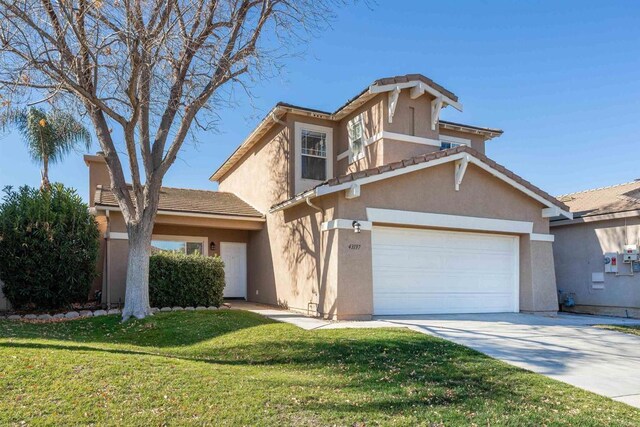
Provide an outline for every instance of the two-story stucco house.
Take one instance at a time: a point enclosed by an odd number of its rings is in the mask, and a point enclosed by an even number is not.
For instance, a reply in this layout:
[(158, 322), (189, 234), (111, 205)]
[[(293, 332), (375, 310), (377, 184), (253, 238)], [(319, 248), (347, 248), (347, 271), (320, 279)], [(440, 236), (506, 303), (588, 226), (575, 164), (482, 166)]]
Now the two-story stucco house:
[[(485, 156), (485, 142), (501, 135), (502, 131), (439, 120), (442, 107), (463, 108), (456, 95), (420, 74), (379, 79), (332, 113), (279, 102), (209, 179), (219, 183), (219, 192), (164, 188), (152, 242), (153, 248), (221, 255), (226, 264), (227, 287), (224, 296), (277, 305), (333, 319), (368, 319), (373, 315), (492, 312), (557, 312), (558, 306), (549, 219), (553, 217), (572, 217), (564, 204)], [(101, 155), (85, 157), (90, 170), (91, 203), (104, 231), (101, 284), (103, 301), (113, 304), (123, 299), (128, 240), (123, 221), (109, 186), (109, 178)]]

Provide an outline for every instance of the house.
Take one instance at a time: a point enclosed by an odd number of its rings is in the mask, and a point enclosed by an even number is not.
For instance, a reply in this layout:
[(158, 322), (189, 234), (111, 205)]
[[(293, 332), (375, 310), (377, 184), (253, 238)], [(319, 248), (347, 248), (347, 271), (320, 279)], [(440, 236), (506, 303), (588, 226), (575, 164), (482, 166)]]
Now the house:
[[(440, 111), (446, 107), (463, 110), (458, 96), (421, 74), (378, 79), (332, 113), (279, 102), (209, 179), (218, 183), (219, 192), (163, 188), (152, 244), (155, 248), (220, 255), (226, 264), (226, 297), (282, 306), (309, 314), (334, 319), (369, 319), (373, 315), (436, 313), (525, 312), (555, 313), (558, 308), (551, 235), (549, 231), (550, 218), (573, 218), (566, 205), (485, 156), (485, 144), (503, 131), (440, 120)], [(91, 204), (104, 232), (101, 284), (103, 301), (112, 304), (123, 300), (128, 236), (112, 192), (102, 156), (85, 156), (90, 172)]]
[(558, 289), (564, 310), (584, 313), (601, 314), (630, 317), (640, 317), (640, 264), (638, 260), (637, 249), (640, 242), (640, 180), (631, 182), (564, 195), (558, 198), (570, 207), (575, 219), (558, 219), (551, 222), (551, 232), (555, 236), (554, 253)]

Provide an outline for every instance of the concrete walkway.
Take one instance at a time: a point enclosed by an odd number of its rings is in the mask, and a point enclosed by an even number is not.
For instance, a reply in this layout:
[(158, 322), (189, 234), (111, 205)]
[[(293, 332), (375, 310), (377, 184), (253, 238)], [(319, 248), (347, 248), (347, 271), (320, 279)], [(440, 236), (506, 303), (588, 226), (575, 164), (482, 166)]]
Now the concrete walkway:
[(308, 330), (319, 329), (389, 327), (406, 327), (418, 332), (440, 337), (470, 347), (490, 356), (509, 363), (640, 408), (640, 337), (592, 327), (597, 324), (640, 324), (640, 320), (563, 314), (556, 317), (547, 317), (515, 313), (464, 315), (394, 316), (379, 317), (372, 321), (356, 322), (334, 322), (308, 317), (286, 310), (244, 302), (232, 304), (233, 308), (244, 309), (261, 314), (272, 319), (287, 322)]

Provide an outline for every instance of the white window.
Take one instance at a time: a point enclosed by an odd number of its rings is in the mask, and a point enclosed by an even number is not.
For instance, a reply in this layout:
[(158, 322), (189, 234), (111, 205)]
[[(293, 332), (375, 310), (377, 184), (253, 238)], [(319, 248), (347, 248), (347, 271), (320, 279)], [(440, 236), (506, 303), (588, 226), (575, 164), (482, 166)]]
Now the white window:
[(440, 148), (443, 150), (453, 148), (464, 145), (469, 146), (471, 145), (471, 141), (468, 139), (445, 135), (440, 134), (440, 138), (441, 144)]
[(349, 121), (347, 125), (349, 144), (349, 159), (350, 163), (358, 160), (364, 157), (364, 127), (362, 114), (360, 114)]
[(332, 128), (297, 122), (295, 124), (295, 140), (297, 157), (295, 163), (296, 184), (295, 191), (298, 192), (306, 190), (332, 177), (333, 166), (332, 168), (333, 151), (332, 148), (333, 143), (332, 138)]
[(151, 254), (163, 252), (179, 253), (189, 255), (207, 255), (207, 237), (173, 236), (162, 236), (154, 235), (151, 244)]

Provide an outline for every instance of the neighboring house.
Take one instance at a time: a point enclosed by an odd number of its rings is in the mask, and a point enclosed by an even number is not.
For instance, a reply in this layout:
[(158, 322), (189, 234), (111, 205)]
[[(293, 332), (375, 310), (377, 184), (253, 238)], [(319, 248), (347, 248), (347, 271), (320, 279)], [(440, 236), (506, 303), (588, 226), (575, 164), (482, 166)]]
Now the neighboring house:
[[(463, 108), (456, 95), (420, 74), (379, 79), (333, 113), (279, 103), (209, 179), (219, 182), (219, 192), (167, 188), (162, 191), (152, 246), (156, 248), (221, 255), (226, 264), (227, 284), (224, 296), (271, 304), (333, 319), (369, 319), (373, 315), (491, 312), (557, 312), (558, 306), (549, 218), (571, 216), (566, 205), (484, 156), (486, 141), (501, 135), (503, 131), (438, 120), (442, 107)], [(110, 188), (103, 157), (85, 156), (90, 172), (91, 203), (105, 233), (102, 282), (104, 301), (113, 304), (123, 299), (128, 239), (124, 223)]]
[(558, 290), (561, 295), (561, 303), (570, 299), (575, 305), (565, 303), (564, 310), (586, 313), (640, 317), (640, 264), (635, 253), (640, 239), (640, 180), (627, 183), (569, 194), (558, 197), (563, 202), (569, 206), (574, 216), (573, 220), (564, 219), (551, 222), (551, 230), (555, 237), (554, 252)]

